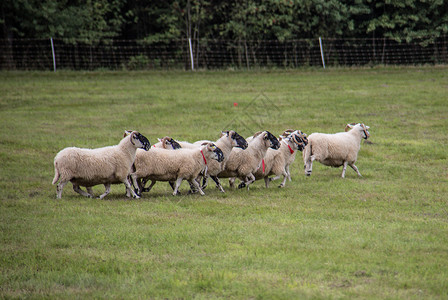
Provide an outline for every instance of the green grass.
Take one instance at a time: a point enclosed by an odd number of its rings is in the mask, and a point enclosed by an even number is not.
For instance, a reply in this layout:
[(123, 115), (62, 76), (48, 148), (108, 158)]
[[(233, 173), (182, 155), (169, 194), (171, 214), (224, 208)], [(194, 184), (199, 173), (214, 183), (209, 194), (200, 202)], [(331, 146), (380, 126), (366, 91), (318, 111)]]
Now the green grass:
[[(353, 299), (446, 299), (448, 295), (448, 134), (448, 67), (418, 67), (344, 68), (234, 72), (216, 71), (180, 72), (0, 72), (0, 298), (168, 298)], [(267, 191), (262, 181), (256, 182), (249, 190), (230, 190), (224, 179), (225, 195), (210, 185), (203, 196), (186, 194), (188, 184), (182, 183), (183, 196), (173, 197), (167, 184), (159, 183), (140, 200), (128, 200), (121, 185), (114, 186), (105, 200), (83, 198), (66, 185), (61, 200), (56, 200), (53, 178), (53, 158), (59, 150), (71, 146), (91, 148), (117, 144), (125, 129), (139, 130), (153, 143), (166, 134), (181, 140), (217, 139), (222, 129), (235, 129), (245, 137), (259, 130), (268, 130), (277, 135), (290, 127), (307, 132), (341, 132), (349, 122), (363, 122), (371, 127), (371, 144), (362, 143), (357, 165), (363, 177), (348, 169), (345, 180), (340, 178), (341, 168), (329, 168), (315, 163), (312, 177), (305, 177), (300, 155), (291, 169), (293, 180), (280, 190), (273, 183)], [(103, 186), (97, 186), (94, 192), (102, 194)]]

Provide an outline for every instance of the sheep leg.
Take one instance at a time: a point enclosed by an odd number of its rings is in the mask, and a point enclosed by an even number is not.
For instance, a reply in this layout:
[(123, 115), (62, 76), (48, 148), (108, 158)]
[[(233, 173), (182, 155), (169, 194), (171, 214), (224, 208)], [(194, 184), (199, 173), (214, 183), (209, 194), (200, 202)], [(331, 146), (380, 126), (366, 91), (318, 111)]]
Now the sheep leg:
[(179, 194), (178, 190), (183, 179), (184, 178), (178, 178), (175, 183), (175, 187), (173, 193), (174, 196), (178, 194)]
[(345, 178), (345, 175), (348, 162), (346, 161), (344, 161), (342, 174), (341, 177), (344, 178)]
[(357, 173), (359, 177), (363, 177), (362, 176), (359, 171), (358, 168), (353, 164), (355, 163), (350, 163), (352, 164), (349, 164), (351, 168), (355, 171), (357, 172), (355, 173)]
[(218, 187), (220, 191), (224, 193), (225, 192), (222, 186), (218, 177), (216, 176), (210, 176), (214, 181), (215, 182), (217, 187)]
[(60, 199), (61, 199), (62, 193), (62, 191), (64, 187), (68, 182), (69, 181), (63, 181), (65, 182), (60, 182), (57, 186), (56, 190), (57, 194), (57, 198)]
[(141, 191), (144, 192), (144, 187), (148, 181), (148, 179), (144, 178), (142, 178), (142, 180), (141, 178), (139, 182), (138, 180), (139, 188), (141, 188)]
[(245, 179), (247, 180), (243, 182), (239, 185), (242, 187), (247, 186), (247, 190), (249, 190), (249, 185), (253, 183), (255, 181), (255, 177), (251, 172)]
[(203, 178), (202, 185), (202, 189), (205, 189), (207, 187), (208, 183), (208, 176), (204, 176)]
[[(283, 179), (282, 183), (277, 187), (282, 188), (285, 186), (286, 182), (288, 176), (286, 172), (283, 174)], [(279, 177), (281, 176), (277, 176), (275, 177)]]
[(229, 186), (230, 188), (234, 188), (234, 183), (236, 179), (235, 177), (231, 177), (230, 179), (229, 177)]
[(291, 179), (290, 168), (289, 170), (289, 166), (288, 164), (285, 168), (286, 174), (287, 172), (287, 177), (290, 182), (293, 181)]
[(202, 191), (200, 184), (194, 179), (190, 181), (189, 182), (191, 186), (192, 184), (195, 188), (202, 196), (206, 194)]
[[(286, 182), (287, 178), (288, 180), (288, 175), (285, 170), (282, 175), (283, 175), (283, 179), (281, 183), (278, 187), (281, 188), (285, 186)], [(277, 180), (281, 178), (281, 175), (277, 175), (279, 176), (272, 177), (268, 180), (271, 181)]]
[(264, 176), (265, 186), (267, 189), (269, 186), (269, 182), (274, 179), (268, 177), (267, 175), (265, 178)]
[(91, 198), (92, 198), (90, 194), (81, 189), (78, 184), (74, 184), (73, 182), (73, 190), (79, 194), (86, 197)]
[(198, 179), (193, 179), (192, 181), (187, 181), (189, 182), (190, 190), (189, 189), (188, 194), (193, 194), (198, 192), (198, 190), (194, 184), (193, 185), (193, 181), (196, 182), (198, 182), (199, 179), (199, 183), (200, 181), (200, 177), (196, 178)]
[(174, 191), (175, 187), (175, 182), (171, 181), (168, 182), (173, 191)]
[[(153, 187), (156, 183), (158, 181), (152, 180), (150, 186), (148, 188), (144, 188), (144, 185), (142, 185), (142, 192), (149, 192)], [(170, 183), (170, 184), (173, 189), (173, 186), (171, 182)]]
[[(131, 180), (135, 190), (133, 191), (141, 195), (142, 191), (142, 185), (140, 184), (140, 180), (138, 179), (136, 174), (131, 174), (130, 177)], [(126, 190), (126, 196), (129, 197), (130, 197), (130, 194), (128, 190)], [(146, 182), (146, 180), (143, 184), (143, 188)], [(143, 182), (146, 179), (142, 179)], [(128, 180), (129, 182), (129, 179)]]
[[(99, 199), (102, 199), (110, 193), (111, 188), (111, 184), (104, 184), (105, 188), (105, 192), (101, 195), (100, 194)], [(128, 187), (127, 190), (128, 192)], [(130, 187), (129, 188), (130, 190)]]
[(306, 163), (305, 166), (305, 173), (307, 176), (311, 176), (312, 170), (313, 161), (315, 160), (315, 156), (313, 154)]
[(92, 187), (86, 187), (87, 192), (89, 193), (92, 198), (94, 198), (94, 195)]
[(246, 182), (247, 188), (248, 191), (249, 189), (249, 185), (253, 183), (256, 180), (254, 175), (253, 175), (251, 172), (247, 178), (249, 178), (249, 181)]
[[(127, 193), (126, 193), (129, 198), (128, 193), (129, 191), (131, 196), (132, 195), (133, 198), (139, 199), (140, 197), (140, 196), (136, 194), (134, 190), (133, 190), (127, 176), (123, 182), (123, 183), (126, 187), (127, 191)], [(106, 193), (100, 196), (100, 197), (102, 200), (101, 196), (105, 197), (106, 196), (108, 192), (107, 191), (107, 186), (106, 189)], [(110, 190), (110, 185), (109, 187), (109, 192)]]

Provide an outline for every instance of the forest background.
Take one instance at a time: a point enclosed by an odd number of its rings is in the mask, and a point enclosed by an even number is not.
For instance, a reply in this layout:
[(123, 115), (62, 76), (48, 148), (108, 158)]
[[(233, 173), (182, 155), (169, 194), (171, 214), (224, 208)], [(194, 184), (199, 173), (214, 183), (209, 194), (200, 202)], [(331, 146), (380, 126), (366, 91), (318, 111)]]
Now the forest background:
[(305, 38), (324, 37), (391, 38), (399, 42), (417, 39), (430, 43), (439, 37), (448, 33), (448, 7), (443, 0), (374, 1), (370, 0), (235, 0), (228, 1), (184, 0), (171, 1), (115, 0), (5, 0), (0, 3), (0, 40), (12, 43), (13, 39), (34, 38), (61, 38), (68, 42), (76, 43), (80, 40), (88, 43), (103, 39), (143, 39), (149, 42), (156, 42), (167, 39), (188, 38), (195, 40), (203, 39), (250, 40), (283, 40)]

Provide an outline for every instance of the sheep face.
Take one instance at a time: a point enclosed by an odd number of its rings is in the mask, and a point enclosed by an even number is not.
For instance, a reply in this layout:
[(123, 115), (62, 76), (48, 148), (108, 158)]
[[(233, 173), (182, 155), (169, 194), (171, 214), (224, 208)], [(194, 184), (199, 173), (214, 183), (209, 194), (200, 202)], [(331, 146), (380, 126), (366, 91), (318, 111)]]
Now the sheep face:
[(150, 143), (148, 139), (140, 133), (136, 131), (132, 131), (126, 130), (124, 134), (124, 137), (131, 135), (130, 140), (133, 145), (137, 147), (135, 148), (140, 148), (146, 150), (147, 152), (150, 148)]
[(348, 131), (349, 129), (354, 130), (352, 129), (358, 130), (361, 132), (363, 140), (364, 139), (369, 139), (367, 138), (371, 135), (370, 134), (368, 130), (370, 127), (365, 125), (362, 123), (350, 123), (352, 124), (347, 124), (345, 128), (345, 131)]
[(182, 148), (180, 144), (176, 141), (170, 137), (167, 136), (162, 139), (158, 139), (162, 144), (164, 149), (172, 149), (174, 150)]
[(288, 136), (295, 144), (296, 142), (299, 151), (303, 151), (303, 150), (308, 143), (307, 135), (300, 130), (295, 130)]
[(138, 145), (138, 147), (143, 149), (147, 151), (149, 150), (151, 145), (150, 144), (149, 140), (144, 136), (138, 132), (133, 132), (133, 134), (131, 134), (131, 142), (136, 145)]
[(227, 131), (227, 135), (229, 136), (230, 134), (230, 137), (233, 141), (235, 143), (233, 146), (241, 148), (244, 150), (245, 149), (248, 147), (248, 144), (246, 140), (236, 132), (234, 131)]
[(212, 153), (211, 158), (217, 160), (218, 162), (222, 162), (224, 159), (224, 155), (221, 149), (214, 144), (212, 143), (208, 143), (204, 146), (206, 146), (206, 150)]
[(308, 140), (305, 134), (299, 130), (297, 130), (297, 131), (289, 135), (288, 138), (297, 145), (299, 151), (303, 151), (303, 150), (308, 143)]
[(279, 141), (278, 140), (273, 134), (268, 131), (265, 131), (263, 138), (267, 143), (268, 143), (269, 147), (275, 150), (279, 149), (280, 145)]

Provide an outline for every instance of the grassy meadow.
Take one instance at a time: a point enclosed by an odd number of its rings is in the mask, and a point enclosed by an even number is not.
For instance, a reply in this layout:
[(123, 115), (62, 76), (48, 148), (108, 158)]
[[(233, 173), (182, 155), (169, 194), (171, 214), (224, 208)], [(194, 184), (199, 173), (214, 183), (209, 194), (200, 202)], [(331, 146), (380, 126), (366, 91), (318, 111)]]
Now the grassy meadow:
[[(207, 299), (220, 298), (243, 299), (448, 299), (448, 66), (431, 67), (393, 67), (239, 71), (57, 72), (0, 72), (0, 298), (30, 298)], [(115, 185), (104, 200), (83, 198), (67, 183), (60, 200), (56, 200), (56, 188), (51, 183), (54, 175), (53, 158), (59, 150), (71, 146), (94, 148), (118, 144), (125, 129), (138, 130), (153, 143), (166, 135), (182, 140), (218, 139), (220, 131), (233, 129), (246, 137), (260, 130), (268, 130), (277, 135), (289, 128), (312, 132), (338, 133), (350, 122), (363, 122), (370, 127), (371, 143), (362, 143), (357, 164), (363, 178), (348, 167), (345, 180), (340, 178), (342, 169), (325, 167), (315, 162), (312, 177), (305, 177), (300, 152), (291, 168), (292, 180), (281, 190), (274, 181), (268, 190), (259, 180), (248, 190), (230, 190), (226, 179), (222, 181), (227, 193), (221, 193), (210, 183), (205, 196), (186, 194), (188, 183), (181, 184), (182, 195), (174, 197), (167, 183), (159, 183), (140, 199), (126, 199), (124, 185)], [(98, 195), (104, 191), (103, 185), (93, 188)]]

